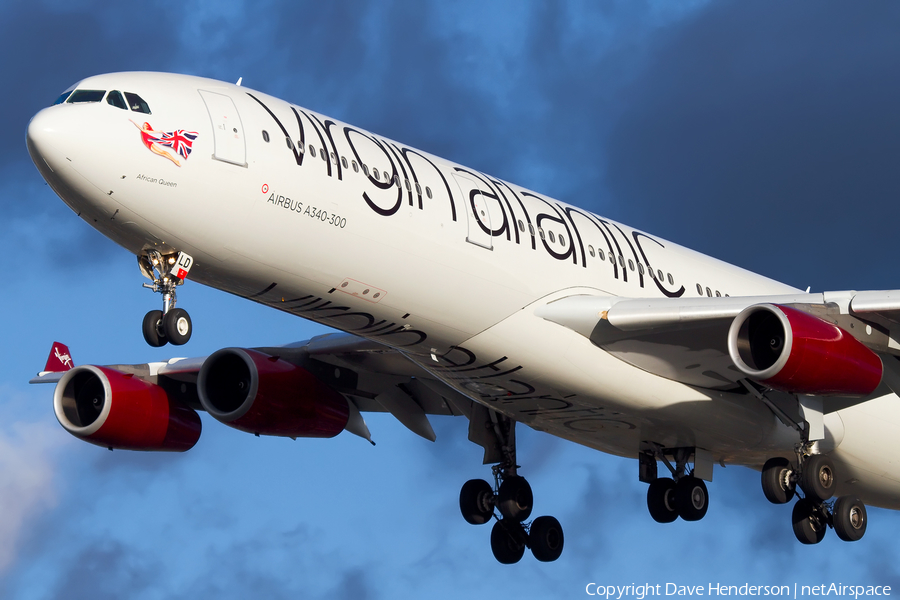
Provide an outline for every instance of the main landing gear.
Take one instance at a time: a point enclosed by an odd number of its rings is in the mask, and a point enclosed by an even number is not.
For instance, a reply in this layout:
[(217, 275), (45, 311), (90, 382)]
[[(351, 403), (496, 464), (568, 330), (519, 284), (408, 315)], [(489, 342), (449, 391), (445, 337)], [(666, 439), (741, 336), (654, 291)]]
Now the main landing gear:
[(495, 519), (490, 536), (492, 553), (501, 564), (513, 564), (521, 560), (527, 546), (536, 559), (543, 562), (552, 562), (560, 557), (564, 544), (563, 530), (558, 520), (550, 516), (541, 516), (528, 523), (533, 507), (533, 496), (531, 488), (526, 479), (518, 475), (515, 454), (514, 421), (499, 416), (495, 417), (494, 426), (501, 441), (505, 461), (492, 467), (494, 482), (493, 486), (484, 480), (471, 480), (466, 482), (461, 489), (459, 501), (461, 513), (468, 523), (479, 525)]
[(854, 496), (841, 496), (832, 502), (828, 501), (834, 496), (836, 484), (834, 465), (828, 456), (797, 451), (799, 468), (783, 457), (770, 458), (764, 465), (761, 476), (762, 488), (767, 499), (774, 504), (786, 504), (795, 496), (798, 487), (805, 496), (799, 499), (792, 510), (792, 525), (795, 536), (802, 544), (816, 544), (822, 541), (829, 527), (833, 528), (842, 541), (858, 541), (865, 534), (867, 523), (866, 507), (860, 499)]
[(155, 250), (148, 250), (138, 257), (138, 263), (143, 274), (151, 280), (153, 284), (143, 284), (144, 287), (163, 295), (163, 310), (152, 310), (145, 315), (142, 325), (142, 330), (145, 341), (151, 346), (160, 347), (168, 343), (175, 345), (182, 345), (188, 342), (192, 333), (192, 325), (190, 317), (184, 309), (176, 308), (176, 287), (182, 285), (193, 263), (193, 259), (183, 252), (176, 254), (163, 255)]
[[(670, 523), (679, 518), (686, 521), (697, 521), (703, 518), (707, 512), (709, 504), (709, 496), (705, 482), (695, 475), (695, 470), (687, 471), (687, 463), (694, 451), (689, 448), (678, 448), (667, 452), (659, 448), (640, 455), (640, 480), (650, 483), (647, 495), (647, 504), (651, 517), (659, 523)], [(657, 477), (657, 460), (662, 461), (671, 473), (672, 477)], [(670, 452), (675, 460), (675, 465), (671, 464), (667, 457)]]

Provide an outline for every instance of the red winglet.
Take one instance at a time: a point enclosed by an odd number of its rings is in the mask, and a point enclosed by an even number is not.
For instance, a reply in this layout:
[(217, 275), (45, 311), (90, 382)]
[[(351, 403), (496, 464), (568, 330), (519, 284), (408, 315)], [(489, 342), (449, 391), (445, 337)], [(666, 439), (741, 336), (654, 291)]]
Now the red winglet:
[(67, 346), (58, 342), (54, 342), (47, 360), (44, 372), (63, 372), (72, 369), (74, 365), (70, 352)]

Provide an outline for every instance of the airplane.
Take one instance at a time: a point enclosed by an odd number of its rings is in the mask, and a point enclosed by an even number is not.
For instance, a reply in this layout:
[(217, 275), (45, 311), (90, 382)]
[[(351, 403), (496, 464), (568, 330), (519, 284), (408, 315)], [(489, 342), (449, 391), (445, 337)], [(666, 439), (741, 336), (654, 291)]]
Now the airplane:
[(238, 84), (178, 74), (131, 72), (93, 76), (78, 82), (33, 117), (27, 128), (27, 148), (42, 177), (75, 214), (136, 257), (147, 288), (162, 296), (162, 308), (147, 312), (141, 331), (149, 346), (184, 345), (193, 335), (190, 315), (176, 303), (178, 290), (188, 279), (338, 330), (309, 340), (260, 348), (224, 348), (206, 356), (137, 364), (73, 366), (69, 349), (55, 342), (46, 368), (32, 383), (55, 383), (54, 410), (61, 425), (77, 438), (108, 449), (185, 452), (197, 443), (202, 429), (198, 411), (248, 434), (292, 437), (333, 437), (344, 430), (373, 442), (363, 412), (388, 412), (421, 438), (436, 440), (429, 416), (450, 415), (469, 419), (468, 439), (482, 447), (492, 476), (465, 482), (458, 497), (463, 520), (476, 525), (492, 522), (490, 549), (499, 563), (515, 564), (529, 548), (537, 561), (557, 561), (564, 547), (563, 527), (552, 515), (533, 518), (534, 494), (517, 461), (516, 423), (616, 456), (637, 459), (637, 477), (648, 485), (647, 510), (656, 522), (699, 521), (707, 512), (714, 465), (741, 465), (760, 471), (763, 495), (774, 504), (793, 504), (790, 523), (799, 543), (818, 544), (831, 527), (843, 541), (859, 541), (868, 527), (867, 505), (900, 510), (900, 473), (886, 443), (900, 434), (900, 291), (804, 291), (698, 253), (669, 241)]

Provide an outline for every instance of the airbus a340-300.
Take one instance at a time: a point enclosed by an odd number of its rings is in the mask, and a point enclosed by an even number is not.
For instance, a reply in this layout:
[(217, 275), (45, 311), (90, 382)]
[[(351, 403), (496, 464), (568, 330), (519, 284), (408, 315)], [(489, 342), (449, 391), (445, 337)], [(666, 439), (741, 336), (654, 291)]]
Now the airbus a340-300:
[(900, 435), (900, 291), (806, 293), (580, 209), (242, 86), (189, 76), (155, 73), (119, 73), (86, 78), (34, 116), (27, 131), (27, 147), (43, 178), (77, 215), (135, 256), (149, 288), (162, 295), (162, 309), (146, 313), (142, 335), (151, 346), (186, 343), (192, 332), (190, 316), (175, 300), (186, 278), (340, 330), (307, 341), (262, 348), (225, 348), (208, 356), (137, 365), (73, 366), (67, 348), (57, 343), (38, 382), (55, 382), (54, 412), (66, 431), (99, 447), (151, 451), (188, 451), (200, 438), (199, 410), (232, 427), (262, 436), (331, 437), (345, 430), (372, 441), (361, 412), (389, 412), (414, 433), (434, 441), (429, 415), (454, 415), (469, 419), (469, 438), (482, 447), (493, 477), (464, 483), (459, 498), (462, 515), (471, 524), (493, 523), (490, 548), (501, 563), (515, 563), (528, 547), (538, 561), (556, 561), (564, 546), (563, 528), (553, 516), (531, 517), (534, 496), (516, 460), (516, 422), (613, 455), (636, 458), (637, 476), (648, 484), (647, 507), (655, 521), (699, 520), (706, 514), (714, 464), (737, 464), (760, 470), (764, 496), (774, 503), (794, 502), (791, 523), (800, 543), (817, 544), (831, 527), (844, 541), (860, 540), (867, 527), (866, 505), (900, 509), (900, 470), (880, 443)]

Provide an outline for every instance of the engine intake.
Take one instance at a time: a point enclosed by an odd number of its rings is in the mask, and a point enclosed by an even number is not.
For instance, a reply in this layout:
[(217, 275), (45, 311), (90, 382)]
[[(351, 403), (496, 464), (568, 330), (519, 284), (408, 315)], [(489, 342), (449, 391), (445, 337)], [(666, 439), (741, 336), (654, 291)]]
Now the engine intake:
[(132, 375), (104, 367), (85, 365), (70, 370), (59, 380), (54, 393), (54, 409), (58, 420), (65, 429), (82, 440), (104, 447), (122, 449), (152, 451), (186, 451), (195, 445), (201, 434), (201, 421), (196, 412), (171, 400), (162, 388)]
[(349, 418), (349, 405), (342, 395), (320, 381), (307, 370), (258, 351), (238, 348), (225, 348), (209, 356), (201, 367), (198, 379), (198, 393), (203, 408), (216, 419), (234, 428), (256, 434), (292, 437), (332, 437), (344, 430)]
[(883, 371), (881, 360), (876, 354), (843, 329), (817, 317), (791, 307), (771, 304), (759, 304), (748, 307), (737, 316), (730, 327), (728, 338), (728, 351), (736, 367), (747, 376), (769, 387), (792, 393), (815, 395), (868, 396), (880, 385)]

